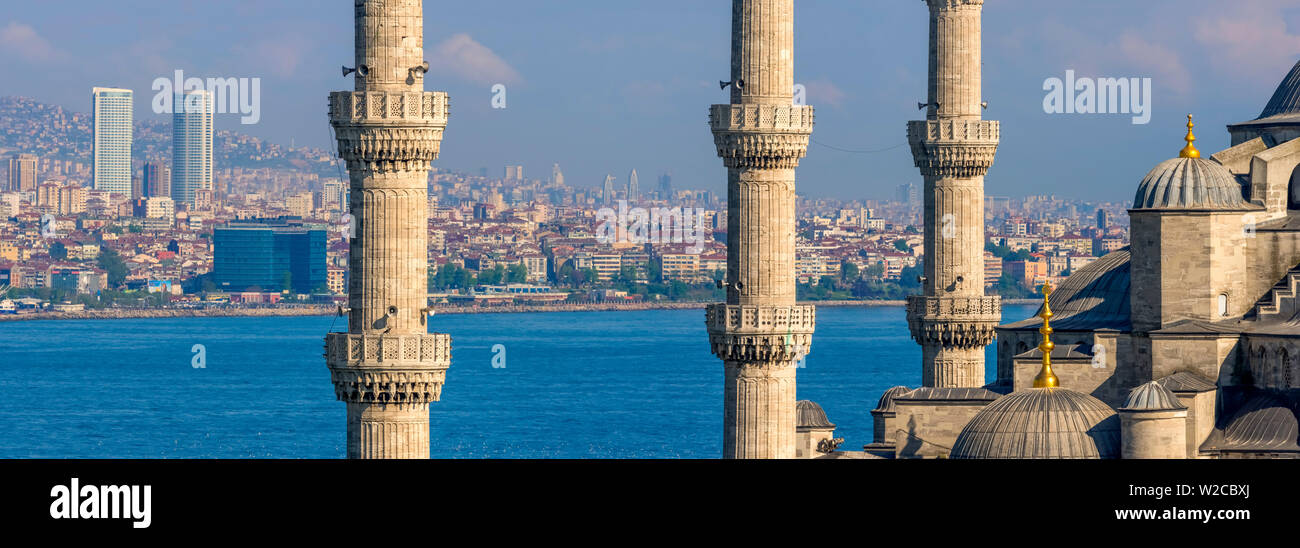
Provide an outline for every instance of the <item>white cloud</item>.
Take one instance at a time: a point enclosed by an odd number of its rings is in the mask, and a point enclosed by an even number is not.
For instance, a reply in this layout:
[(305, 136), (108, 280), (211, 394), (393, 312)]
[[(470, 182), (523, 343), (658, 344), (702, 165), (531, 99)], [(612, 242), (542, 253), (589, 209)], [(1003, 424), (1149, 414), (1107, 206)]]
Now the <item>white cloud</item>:
[(0, 50), (24, 61), (35, 63), (55, 61), (65, 57), (64, 53), (57, 49), (47, 40), (42, 37), (30, 26), (16, 22), (12, 22), (0, 29)]
[(462, 33), (453, 36), (435, 46), (426, 56), (430, 64), (430, 71), (438, 74), (457, 77), (480, 85), (511, 84), (523, 81), (521, 75), (508, 63), (489, 48), (478, 42), (467, 34)]
[(825, 104), (837, 108), (841, 108), (848, 94), (829, 80), (824, 78), (807, 82), (805, 86), (808, 95), (807, 100), (808, 104), (812, 105)]

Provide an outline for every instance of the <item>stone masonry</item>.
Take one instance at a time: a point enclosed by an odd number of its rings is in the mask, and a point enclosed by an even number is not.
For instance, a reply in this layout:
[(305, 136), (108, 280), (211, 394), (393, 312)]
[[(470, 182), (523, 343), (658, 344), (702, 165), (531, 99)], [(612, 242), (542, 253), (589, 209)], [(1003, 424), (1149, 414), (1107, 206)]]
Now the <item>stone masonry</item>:
[(439, 400), (450, 359), (450, 336), (427, 332), (427, 176), (438, 154), (449, 111), (446, 93), (424, 91), (423, 28), (422, 0), (355, 0), (355, 91), (330, 93), (330, 122), (336, 133), (340, 154), (350, 174), (350, 210), (352, 217), (348, 332), (327, 335), (325, 355), (338, 398), (347, 405), (347, 457), (357, 459), (428, 459), (430, 450), (429, 403)]
[(977, 387), (985, 385), (984, 348), (991, 343), (1001, 315), (999, 298), (984, 293), (984, 177), (993, 162), (1000, 137), (999, 122), (982, 120), (981, 73), (981, 15), (983, 0), (926, 0), (930, 10), (929, 87), (926, 120), (908, 122), (908, 136), (916, 165), (924, 178), (925, 251), (923, 293), (908, 299), (908, 321), (913, 338), (923, 347), (923, 387)]
[(725, 364), (723, 458), (796, 458), (796, 363), (810, 351), (816, 308), (796, 304), (795, 261), (795, 169), (806, 152), (814, 122), (813, 108), (793, 105), (793, 0), (733, 0), (731, 88), (731, 104), (711, 106), (710, 123), (718, 152), (728, 170), (728, 235), (727, 302), (709, 306), (705, 316), (712, 350)]

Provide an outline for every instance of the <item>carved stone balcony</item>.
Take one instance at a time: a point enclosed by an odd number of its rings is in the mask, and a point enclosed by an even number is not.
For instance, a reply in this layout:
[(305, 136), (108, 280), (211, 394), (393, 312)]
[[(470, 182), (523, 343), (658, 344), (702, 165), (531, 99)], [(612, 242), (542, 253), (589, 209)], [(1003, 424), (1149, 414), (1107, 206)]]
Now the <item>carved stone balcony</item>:
[(719, 155), (728, 168), (795, 168), (806, 153), (815, 122), (814, 107), (806, 106), (759, 104), (728, 104), (724, 105), (712, 105), (710, 111), (710, 125)]
[(451, 337), (445, 334), (397, 335), (330, 333), (326, 337), (325, 356), (339, 400), (352, 403), (425, 404), (439, 400), (441, 391), (451, 359)]
[(962, 297), (936, 296), (909, 296), (907, 303), (907, 318), (912, 337), (920, 344), (934, 344), (954, 348), (983, 348), (994, 340), (995, 328), (1001, 321), (1000, 296)]
[(354, 174), (368, 172), (410, 172), (427, 171), (440, 154), (440, 146), (449, 114), (448, 96), (441, 92), (423, 92), (397, 93), (396, 92), (333, 92), (330, 96), (330, 121), (335, 130), (340, 157), (347, 162), (348, 170)]
[(953, 177), (969, 177), (985, 175), (993, 163), (1000, 140), (1000, 125), (998, 121), (967, 119), (944, 119), (936, 120), (909, 121), (908, 126), (908, 136), (915, 163), (924, 176)]
[(712, 304), (706, 310), (706, 324), (713, 353), (723, 360), (740, 361), (788, 361), (801, 358), (810, 352), (812, 335), (815, 330), (816, 316), (815, 307), (810, 305), (778, 306)]

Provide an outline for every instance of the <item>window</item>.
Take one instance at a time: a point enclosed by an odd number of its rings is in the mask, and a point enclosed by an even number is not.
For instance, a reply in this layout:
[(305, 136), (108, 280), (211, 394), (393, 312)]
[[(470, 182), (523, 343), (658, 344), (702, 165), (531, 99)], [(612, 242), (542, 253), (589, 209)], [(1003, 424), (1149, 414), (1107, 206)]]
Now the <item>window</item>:
[(1229, 315), (1228, 302), (1228, 294), (1220, 294), (1218, 297), (1218, 313), (1220, 317), (1226, 317)]

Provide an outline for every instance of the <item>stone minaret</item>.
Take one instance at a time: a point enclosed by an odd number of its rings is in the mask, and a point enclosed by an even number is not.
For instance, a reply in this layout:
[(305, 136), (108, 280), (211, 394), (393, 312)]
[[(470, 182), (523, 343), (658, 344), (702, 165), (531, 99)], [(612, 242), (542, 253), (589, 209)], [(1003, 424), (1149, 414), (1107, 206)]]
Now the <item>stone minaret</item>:
[(929, 86), (926, 120), (908, 122), (908, 135), (915, 162), (924, 178), (925, 251), (923, 294), (908, 298), (908, 321), (913, 337), (923, 347), (923, 385), (929, 387), (977, 387), (985, 385), (984, 348), (993, 341), (995, 326), (1000, 322), (1000, 299), (984, 293), (984, 177), (992, 164), (1000, 136), (999, 122), (982, 120), (981, 71), (981, 13), (983, 0), (926, 0), (930, 11)]
[(438, 154), (449, 111), (446, 93), (424, 91), (423, 28), (422, 0), (355, 0), (355, 69), (345, 68), (345, 74), (355, 73), (355, 91), (330, 93), (330, 120), (350, 176), (351, 238), (348, 333), (330, 333), (326, 340), (326, 358), (338, 398), (347, 405), (347, 453), (349, 458), (428, 459), (430, 451), (429, 403), (438, 400), (450, 360), (450, 336), (427, 333), (427, 176)]
[(733, 0), (731, 83), (723, 83), (731, 89), (730, 104), (711, 106), (710, 123), (718, 152), (728, 170), (728, 238), (727, 303), (710, 305), (705, 316), (712, 349), (725, 363), (724, 458), (794, 458), (796, 429), (795, 373), (798, 361), (809, 352), (815, 324), (815, 308), (796, 304), (795, 265), (795, 168), (805, 155), (814, 120), (812, 107), (793, 105), (793, 0)]

